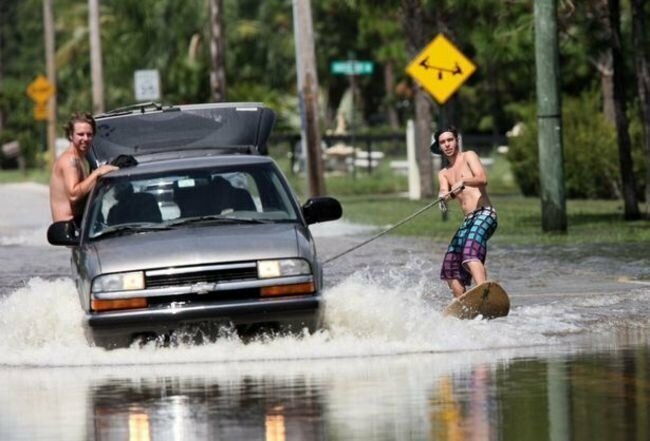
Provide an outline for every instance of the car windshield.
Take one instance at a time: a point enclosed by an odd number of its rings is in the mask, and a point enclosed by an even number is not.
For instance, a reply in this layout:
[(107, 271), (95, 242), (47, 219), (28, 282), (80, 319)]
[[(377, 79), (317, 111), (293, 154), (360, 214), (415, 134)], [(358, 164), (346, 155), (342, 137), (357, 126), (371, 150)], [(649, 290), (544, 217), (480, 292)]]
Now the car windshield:
[(189, 225), (224, 223), (247, 223), (296, 222), (298, 218), (293, 198), (276, 169), (270, 164), (256, 164), (177, 172), (173, 171), (146, 176), (125, 176), (102, 180), (94, 193), (88, 213), (88, 238), (93, 239), (116, 231), (125, 234), (156, 230), (156, 226), (174, 228)]

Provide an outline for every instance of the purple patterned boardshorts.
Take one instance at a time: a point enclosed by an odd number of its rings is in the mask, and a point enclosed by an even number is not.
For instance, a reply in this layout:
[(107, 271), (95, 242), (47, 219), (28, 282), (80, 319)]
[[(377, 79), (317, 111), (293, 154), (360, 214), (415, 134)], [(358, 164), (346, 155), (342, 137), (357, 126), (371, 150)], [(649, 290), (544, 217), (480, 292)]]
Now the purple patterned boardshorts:
[(466, 216), (464, 221), (453, 238), (448, 248), (443, 261), (440, 278), (443, 280), (459, 280), (466, 286), (471, 284), (471, 275), (464, 265), (466, 261), (479, 260), (485, 264), (487, 248), (487, 241), (492, 235), (497, 227), (497, 215), (495, 209), (491, 207), (481, 207)]

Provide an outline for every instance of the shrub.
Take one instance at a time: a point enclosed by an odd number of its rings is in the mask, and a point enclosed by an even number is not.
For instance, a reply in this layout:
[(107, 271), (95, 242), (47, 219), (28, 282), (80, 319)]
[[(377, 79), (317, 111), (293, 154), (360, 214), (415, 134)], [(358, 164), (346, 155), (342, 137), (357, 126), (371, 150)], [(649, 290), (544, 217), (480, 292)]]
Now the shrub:
[[(576, 98), (568, 98), (564, 100), (562, 111), (565, 190), (567, 198), (599, 198), (608, 199), (620, 197), (620, 177), (615, 127), (607, 121), (599, 110), (600, 104), (598, 94), (592, 93)], [(535, 106), (530, 105), (518, 111), (526, 127), (520, 136), (512, 138), (508, 155), (515, 179), (523, 194), (527, 196), (539, 196), (540, 191), (539, 176), (538, 136)]]

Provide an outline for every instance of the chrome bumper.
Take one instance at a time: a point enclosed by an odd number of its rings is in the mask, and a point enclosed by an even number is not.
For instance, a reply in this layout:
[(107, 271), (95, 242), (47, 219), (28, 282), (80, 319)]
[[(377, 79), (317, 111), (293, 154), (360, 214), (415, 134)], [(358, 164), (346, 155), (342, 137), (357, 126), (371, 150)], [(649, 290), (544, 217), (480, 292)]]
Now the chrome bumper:
[(215, 303), (195, 303), (176, 306), (163, 306), (154, 308), (104, 312), (85, 315), (85, 325), (87, 337), (101, 347), (127, 346), (134, 335), (150, 333), (161, 334), (195, 323), (212, 322), (237, 325), (245, 325), (261, 323), (271, 323), (298, 330), (305, 326), (312, 331), (320, 327), (322, 296), (318, 294), (277, 298), (240, 301), (230, 301)]

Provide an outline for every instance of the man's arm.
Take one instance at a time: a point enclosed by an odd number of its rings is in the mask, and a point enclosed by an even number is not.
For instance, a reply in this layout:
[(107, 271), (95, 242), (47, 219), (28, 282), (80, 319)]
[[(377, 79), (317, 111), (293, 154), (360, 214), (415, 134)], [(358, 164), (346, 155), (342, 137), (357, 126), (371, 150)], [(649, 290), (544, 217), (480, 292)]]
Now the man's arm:
[(105, 165), (101, 166), (92, 172), (85, 179), (81, 179), (83, 175), (82, 166), (79, 160), (75, 158), (71, 158), (67, 165), (63, 169), (64, 186), (66, 194), (71, 204), (75, 204), (84, 198), (90, 191), (96, 183), (98, 178), (111, 171), (119, 169), (111, 165)]

